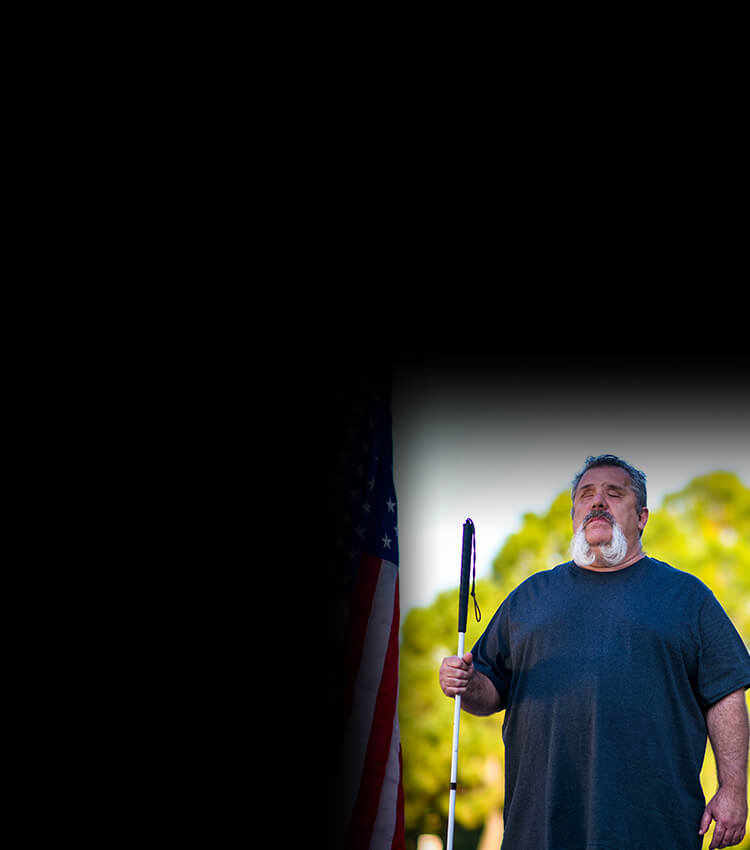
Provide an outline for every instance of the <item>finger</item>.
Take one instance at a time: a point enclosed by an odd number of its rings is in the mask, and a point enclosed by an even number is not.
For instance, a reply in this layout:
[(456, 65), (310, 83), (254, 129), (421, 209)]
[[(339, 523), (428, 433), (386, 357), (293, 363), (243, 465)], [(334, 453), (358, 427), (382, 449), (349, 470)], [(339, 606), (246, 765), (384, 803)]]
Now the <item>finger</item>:
[(462, 670), (455, 670), (445, 671), (442, 677), (445, 681), (451, 682), (455, 680), (458, 684), (465, 685), (469, 682), (472, 677), (469, 672)]
[(471, 677), (471, 672), (461, 667), (446, 666), (439, 671), (439, 676), (442, 678), (458, 678), (467, 679)]
[(463, 660), (466, 664), (470, 666), (472, 663), (473, 657), (471, 651), (467, 652), (463, 655)]
[(700, 825), (699, 834), (704, 835), (709, 828), (712, 820), (712, 817), (709, 809), (705, 808)]
[(459, 678), (466, 679), (470, 678), (471, 674), (469, 670), (463, 667), (453, 667), (446, 669), (445, 674), (448, 677), (455, 677)]
[(737, 834), (736, 830), (729, 829), (725, 832), (723, 843), (723, 847), (729, 847), (734, 845), (738, 843)]
[(726, 832), (725, 827), (717, 822), (714, 831), (711, 843), (708, 850), (714, 850), (723, 846), (724, 833)]
[(741, 827), (734, 830), (730, 841), (727, 842), (727, 846), (731, 846), (736, 845), (741, 843), (743, 836)]
[(447, 688), (460, 688), (465, 691), (469, 684), (469, 678), (468, 674), (464, 674), (461, 677), (461, 671), (455, 671), (455, 674), (448, 674), (444, 673), (439, 676), (439, 681), (440, 685), (444, 690)]

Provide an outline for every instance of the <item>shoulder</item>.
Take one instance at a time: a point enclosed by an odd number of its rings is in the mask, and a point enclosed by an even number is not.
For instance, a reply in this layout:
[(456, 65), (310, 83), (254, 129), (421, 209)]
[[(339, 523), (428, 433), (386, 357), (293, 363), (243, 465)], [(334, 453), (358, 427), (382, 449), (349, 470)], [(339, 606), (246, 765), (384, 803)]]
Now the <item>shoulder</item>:
[(711, 589), (699, 578), (693, 574), (651, 556), (647, 556), (650, 568), (648, 573), (649, 579), (663, 587), (694, 597), (697, 601), (701, 603), (714, 596)]
[(508, 596), (506, 601), (511, 605), (518, 601), (526, 602), (531, 598), (536, 598), (559, 588), (560, 584), (569, 579), (568, 563), (558, 565), (552, 569), (540, 571), (533, 574), (520, 583)]

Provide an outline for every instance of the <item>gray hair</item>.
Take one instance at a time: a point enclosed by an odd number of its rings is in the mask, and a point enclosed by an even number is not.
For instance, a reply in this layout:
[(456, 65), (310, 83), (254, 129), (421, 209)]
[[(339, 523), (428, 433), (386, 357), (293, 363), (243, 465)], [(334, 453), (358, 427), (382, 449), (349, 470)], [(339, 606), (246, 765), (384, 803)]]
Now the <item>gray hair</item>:
[[(587, 456), (584, 466), (572, 481), (571, 494), (571, 499), (574, 500), (576, 491), (581, 478), (591, 468), (602, 466), (615, 466), (624, 469), (630, 478), (630, 486), (636, 497), (636, 510), (639, 514), (642, 509), (647, 507), (646, 475), (620, 458), (612, 454), (604, 454), (597, 456)], [(571, 517), (574, 512), (571, 508)]]

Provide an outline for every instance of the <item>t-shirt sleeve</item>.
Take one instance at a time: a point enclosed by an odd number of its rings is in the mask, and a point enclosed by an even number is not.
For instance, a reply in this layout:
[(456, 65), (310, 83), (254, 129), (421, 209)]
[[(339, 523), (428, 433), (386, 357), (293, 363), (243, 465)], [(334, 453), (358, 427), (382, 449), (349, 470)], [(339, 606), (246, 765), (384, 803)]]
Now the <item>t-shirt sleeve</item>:
[(740, 689), (750, 687), (750, 655), (747, 648), (732, 622), (712, 592), (702, 605), (700, 612), (700, 648), (697, 683), (698, 696), (705, 709), (730, 693)]
[(507, 599), (498, 609), (482, 635), (472, 649), (474, 668), (489, 678), (497, 690), (500, 697), (500, 711), (507, 707), (511, 678), (510, 654), (508, 638)]

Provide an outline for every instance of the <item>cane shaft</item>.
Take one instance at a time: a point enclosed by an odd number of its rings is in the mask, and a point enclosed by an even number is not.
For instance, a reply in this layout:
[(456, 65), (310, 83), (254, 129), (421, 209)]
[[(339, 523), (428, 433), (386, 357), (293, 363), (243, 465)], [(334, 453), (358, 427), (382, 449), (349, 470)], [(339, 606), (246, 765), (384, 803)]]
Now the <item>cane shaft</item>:
[[(471, 559), (475, 530), (472, 520), (468, 518), (464, 524), (463, 529), (459, 599), (458, 632), (458, 657), (462, 658), (464, 654), (465, 635), (467, 626), (467, 619), (470, 577), (471, 571)], [(455, 808), (457, 788), (457, 774), (461, 703), (461, 695), (455, 695), (450, 790), (449, 813), (446, 850), (453, 850), (453, 844), (455, 821)]]
[[(455, 698), (453, 732), (451, 773), (450, 786), (449, 813), (446, 850), (452, 850), (455, 819), (455, 807), (457, 787), (457, 773), (459, 734), (460, 726), (461, 696), (456, 694)], [(458, 657), (462, 657), (464, 653), (465, 633), (459, 631), (458, 638)]]

